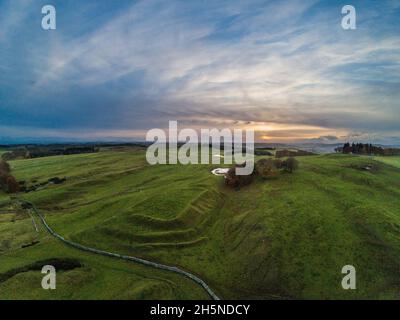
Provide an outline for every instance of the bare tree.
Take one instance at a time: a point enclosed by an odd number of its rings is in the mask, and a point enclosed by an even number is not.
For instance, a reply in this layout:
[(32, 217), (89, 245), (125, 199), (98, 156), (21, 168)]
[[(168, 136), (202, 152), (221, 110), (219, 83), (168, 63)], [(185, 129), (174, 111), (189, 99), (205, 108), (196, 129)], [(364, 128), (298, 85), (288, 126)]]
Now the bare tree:
[(7, 173), (9, 173), (11, 170), (9, 164), (5, 161), (4, 160), (0, 160), (0, 172)]
[(5, 190), (9, 193), (16, 193), (20, 191), (19, 185), (15, 178), (11, 175), (9, 175), (6, 180), (7, 190)]
[(285, 169), (291, 173), (296, 170), (298, 169), (299, 164), (297, 160), (293, 157), (289, 157), (285, 162), (284, 160), (284, 165)]
[(248, 175), (237, 175), (236, 172), (236, 167), (242, 167), (246, 165), (236, 165), (231, 167), (225, 177), (225, 181), (226, 185), (236, 188), (239, 188), (243, 186), (248, 185), (254, 180), (254, 171), (252, 174)]
[(0, 162), (0, 188), (9, 193), (16, 193), (20, 190), (18, 182), (16, 180), (10, 173), (11, 170), (9, 165), (6, 161), (2, 160)]
[(273, 178), (278, 176), (279, 175), (279, 171), (274, 160), (272, 159), (260, 159), (256, 164), (256, 169), (258, 174), (263, 178)]

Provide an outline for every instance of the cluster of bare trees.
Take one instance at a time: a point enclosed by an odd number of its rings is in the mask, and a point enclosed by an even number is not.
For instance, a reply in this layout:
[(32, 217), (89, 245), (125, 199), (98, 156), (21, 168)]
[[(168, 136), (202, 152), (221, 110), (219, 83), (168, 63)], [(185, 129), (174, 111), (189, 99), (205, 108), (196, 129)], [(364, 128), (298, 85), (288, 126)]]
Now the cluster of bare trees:
[(341, 153), (348, 154), (352, 153), (353, 154), (376, 155), (388, 156), (395, 155), (400, 155), (400, 149), (398, 148), (384, 148), (380, 146), (376, 146), (371, 144), (355, 143), (349, 144), (351, 143), (346, 143), (342, 146), (344, 147), (339, 147), (335, 149), (335, 151)]
[(298, 169), (298, 161), (294, 157), (290, 157), (285, 160), (277, 159), (261, 159), (257, 162), (255, 167), (258, 174), (260, 176), (263, 178), (273, 178), (278, 176), (282, 170), (292, 173), (294, 171)]
[(236, 172), (236, 167), (245, 166), (243, 165), (236, 165), (232, 167), (231, 167), (228, 172), (225, 176), (225, 181), (226, 185), (227, 185), (234, 188), (239, 188), (243, 186), (248, 185), (254, 180), (255, 176), (255, 171), (254, 171), (249, 175), (237, 175)]
[(8, 193), (15, 193), (19, 192), (19, 185), (15, 178), (11, 175), (11, 169), (9, 165), (6, 161), (2, 160), (0, 160), (0, 189), (1, 189)]
[(257, 161), (255, 165), (255, 169), (251, 175), (236, 175), (236, 168), (238, 165), (231, 167), (225, 177), (225, 183), (229, 186), (236, 188), (239, 188), (243, 186), (248, 185), (253, 181), (256, 176), (260, 176), (261, 178), (266, 179), (278, 177), (282, 170), (291, 173), (298, 169), (298, 161), (294, 157), (290, 157), (285, 160), (268, 158), (269, 159), (261, 159)]
[(345, 143), (342, 148), (337, 148), (336, 151), (345, 153), (362, 154), (370, 154), (383, 155), (384, 151), (385, 150), (381, 147), (372, 145), (373, 144), (351, 143), (353, 144), (347, 143)]

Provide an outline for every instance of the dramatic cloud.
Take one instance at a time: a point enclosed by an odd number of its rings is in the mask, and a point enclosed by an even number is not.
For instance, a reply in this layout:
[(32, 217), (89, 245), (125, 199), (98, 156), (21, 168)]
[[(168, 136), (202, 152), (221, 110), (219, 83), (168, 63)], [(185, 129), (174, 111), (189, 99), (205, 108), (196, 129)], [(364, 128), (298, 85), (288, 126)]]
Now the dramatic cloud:
[(311, 139), (326, 142), (340, 141), (352, 137), (354, 132), (361, 132), (360, 139), (374, 139), (379, 142), (400, 143), (400, 36), (400, 1), (353, 1), (358, 17), (356, 30), (346, 31), (341, 28), (341, 5), (330, 1), (150, 1), (86, 1), (73, 7), (62, 1), (55, 1), (57, 12), (57, 31), (45, 31), (40, 28), (41, 1), (4, 1), (0, 8), (0, 136), (15, 137), (31, 136), (83, 139), (122, 138), (143, 139), (146, 130), (156, 127), (166, 128), (169, 120), (180, 120), (182, 125), (197, 128), (226, 127), (256, 128), (258, 139), (268, 141), (300, 141)]

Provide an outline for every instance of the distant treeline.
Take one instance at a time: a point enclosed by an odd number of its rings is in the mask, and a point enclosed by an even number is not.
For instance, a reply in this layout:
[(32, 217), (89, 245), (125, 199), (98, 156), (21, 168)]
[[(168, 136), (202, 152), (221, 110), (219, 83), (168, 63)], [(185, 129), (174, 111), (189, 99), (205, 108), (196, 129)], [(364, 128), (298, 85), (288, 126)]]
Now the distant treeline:
[(2, 155), (2, 159), (6, 161), (20, 159), (24, 159), (44, 157), (50, 156), (65, 155), (79, 154), (86, 153), (92, 153), (100, 151), (97, 147), (91, 146), (25, 146), (23, 147), (18, 147), (6, 152)]
[(388, 156), (395, 155), (400, 155), (400, 149), (398, 148), (384, 148), (380, 146), (375, 146), (371, 144), (355, 143), (349, 144), (351, 143), (346, 143), (342, 146), (344, 147), (339, 147), (335, 149), (335, 151), (341, 153), (348, 154), (352, 153), (353, 154), (376, 155)]
[(304, 156), (315, 155), (315, 153), (303, 150), (289, 150), (285, 149), (283, 150), (277, 150), (275, 154), (275, 157), (278, 158), (289, 157)]

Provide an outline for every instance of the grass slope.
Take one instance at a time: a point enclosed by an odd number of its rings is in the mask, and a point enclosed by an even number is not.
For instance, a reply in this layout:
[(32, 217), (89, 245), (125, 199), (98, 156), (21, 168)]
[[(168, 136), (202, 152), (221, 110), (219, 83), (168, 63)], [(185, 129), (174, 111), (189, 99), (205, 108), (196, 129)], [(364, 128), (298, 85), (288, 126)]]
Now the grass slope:
[[(226, 299), (247, 298), (264, 299), (319, 298), (324, 299), (399, 298), (400, 286), (400, 169), (371, 159), (344, 155), (331, 155), (300, 157), (300, 170), (293, 174), (283, 174), (278, 179), (266, 181), (259, 180), (238, 192), (225, 187), (222, 178), (210, 174), (211, 165), (170, 165), (148, 166), (144, 152), (139, 150), (105, 151), (96, 154), (65, 156), (15, 161), (11, 163), (15, 174), (19, 180), (43, 182), (54, 176), (67, 177), (66, 184), (50, 186), (21, 196), (37, 205), (55, 231), (74, 241), (101, 249), (142, 257), (167, 264), (176, 265), (195, 273), (208, 283), (216, 293)], [(31, 218), (19, 209), (5, 206), (0, 209), (0, 255), (3, 262), (0, 266), (0, 274), (17, 267), (48, 258), (74, 258), (83, 262), (84, 268), (61, 272), (59, 289), (56, 294), (40, 289), (41, 273), (33, 271), (19, 274), (0, 284), (0, 298), (185, 298), (208, 298), (201, 288), (178, 275), (79, 252), (54, 240), (41, 229), (38, 234), (33, 228)], [(349, 263), (357, 268), (357, 290), (344, 291), (341, 287), (341, 268)], [(360, 169), (364, 164), (374, 163), (374, 171), (368, 172)], [(40, 239), (40, 244), (21, 249), (20, 246)]]
[(400, 156), (391, 156), (389, 157), (374, 157), (375, 160), (380, 161), (387, 164), (392, 165), (396, 167), (400, 168)]

